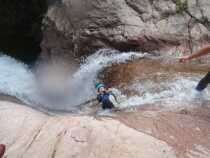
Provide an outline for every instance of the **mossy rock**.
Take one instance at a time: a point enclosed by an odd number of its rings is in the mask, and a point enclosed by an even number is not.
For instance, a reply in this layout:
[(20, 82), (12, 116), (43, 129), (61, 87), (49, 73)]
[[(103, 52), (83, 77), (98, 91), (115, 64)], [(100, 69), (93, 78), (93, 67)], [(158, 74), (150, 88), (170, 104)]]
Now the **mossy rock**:
[(182, 13), (187, 10), (188, 6), (188, 1), (186, 0), (173, 0), (176, 5), (176, 6), (177, 13)]

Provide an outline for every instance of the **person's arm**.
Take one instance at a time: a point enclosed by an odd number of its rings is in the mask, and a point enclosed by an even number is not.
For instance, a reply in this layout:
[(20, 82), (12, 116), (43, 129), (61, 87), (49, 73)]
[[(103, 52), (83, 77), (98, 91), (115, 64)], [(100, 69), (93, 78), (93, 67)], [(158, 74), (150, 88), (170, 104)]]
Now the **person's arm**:
[(191, 55), (183, 56), (178, 58), (180, 62), (185, 62), (195, 58), (197, 58), (207, 54), (210, 53), (210, 44), (208, 45), (196, 52)]

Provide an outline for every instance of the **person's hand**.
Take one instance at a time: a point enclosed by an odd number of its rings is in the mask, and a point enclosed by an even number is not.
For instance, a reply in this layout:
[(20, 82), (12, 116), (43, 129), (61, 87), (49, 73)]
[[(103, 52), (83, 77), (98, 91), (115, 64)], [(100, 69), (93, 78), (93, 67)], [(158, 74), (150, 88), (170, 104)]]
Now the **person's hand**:
[(181, 56), (183, 57), (178, 57), (179, 62), (185, 62), (190, 60), (190, 56)]

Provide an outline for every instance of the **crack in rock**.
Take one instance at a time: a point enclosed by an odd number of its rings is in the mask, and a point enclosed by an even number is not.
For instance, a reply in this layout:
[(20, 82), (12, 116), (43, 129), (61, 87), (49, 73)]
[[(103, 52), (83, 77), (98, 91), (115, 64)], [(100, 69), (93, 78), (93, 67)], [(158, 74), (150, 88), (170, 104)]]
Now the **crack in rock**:
[(58, 134), (57, 138), (58, 136), (58, 138), (55, 143), (53, 151), (51, 158), (55, 158), (57, 152), (57, 148), (59, 145), (64, 136), (66, 135), (67, 131), (65, 128), (60, 134)]
[(40, 126), (35, 134), (32, 138), (31, 142), (29, 143), (24, 151), (20, 157), (21, 158), (24, 156), (24, 152), (25, 153), (30, 149), (32, 145), (36, 140), (39, 135), (44, 127), (48, 121), (49, 120), (46, 121)]

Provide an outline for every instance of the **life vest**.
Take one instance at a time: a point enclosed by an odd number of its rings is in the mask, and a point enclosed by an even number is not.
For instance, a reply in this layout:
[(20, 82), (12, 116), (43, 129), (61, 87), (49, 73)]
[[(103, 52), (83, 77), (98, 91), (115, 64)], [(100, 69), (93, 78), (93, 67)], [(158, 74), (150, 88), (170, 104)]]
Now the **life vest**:
[(102, 108), (105, 109), (109, 109), (114, 108), (114, 104), (113, 104), (111, 100), (110, 102), (110, 96), (113, 95), (107, 92), (103, 93), (105, 94), (99, 94), (97, 95), (97, 99), (101, 104), (102, 102)]

